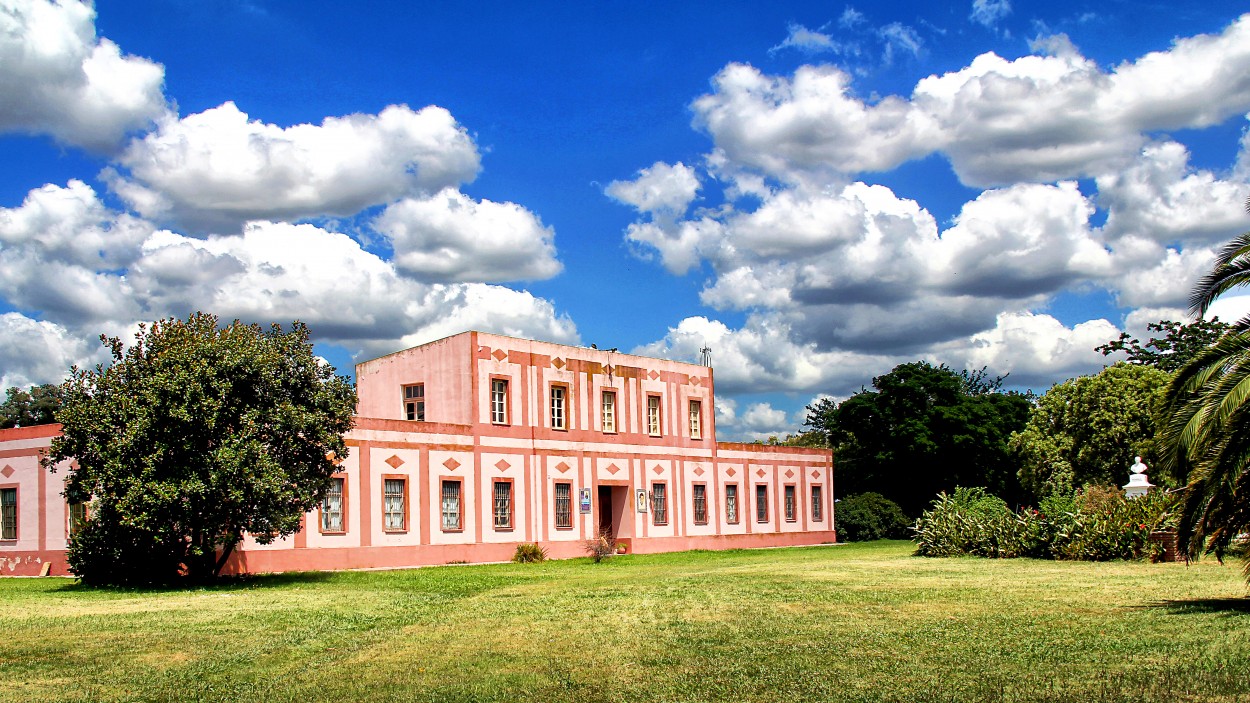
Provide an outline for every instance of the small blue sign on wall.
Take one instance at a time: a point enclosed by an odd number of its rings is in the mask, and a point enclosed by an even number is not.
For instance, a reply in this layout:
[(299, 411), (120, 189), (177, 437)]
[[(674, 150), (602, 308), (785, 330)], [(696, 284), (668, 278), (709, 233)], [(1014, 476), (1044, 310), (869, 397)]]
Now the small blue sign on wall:
[(592, 511), (591, 500), (591, 488), (581, 488), (579, 491), (580, 513), (584, 514), (588, 514)]

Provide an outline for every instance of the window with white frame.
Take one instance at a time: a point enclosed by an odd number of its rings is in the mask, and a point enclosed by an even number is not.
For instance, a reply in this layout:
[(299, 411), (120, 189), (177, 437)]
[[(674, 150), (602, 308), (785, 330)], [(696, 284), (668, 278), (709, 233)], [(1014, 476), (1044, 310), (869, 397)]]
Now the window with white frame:
[(813, 521), (823, 521), (823, 516), (822, 487), (818, 485), (811, 487), (811, 513)]
[(554, 429), (567, 429), (567, 391), (566, 387), (558, 385), (552, 385), (550, 391), (550, 415), (551, 427)]
[(768, 489), (766, 485), (756, 485), (756, 516), (757, 522), (764, 523), (768, 522)]
[(693, 517), (695, 524), (707, 524), (708, 518), (706, 492), (706, 485), (702, 484), (694, 484), (692, 487), (692, 497)]
[(739, 523), (738, 510), (738, 484), (727, 484), (725, 487), (725, 507), (726, 523), (735, 524)]
[(513, 485), (511, 481), (495, 481), (493, 485), (493, 524), (495, 529), (513, 529)]
[(691, 400), (689, 403), (689, 431), (691, 439), (701, 439), (701, 425), (702, 405), (700, 400)]
[(505, 379), (492, 379), (491, 384), (491, 422), (495, 424), (508, 424), (508, 381)]
[(441, 527), (443, 531), (457, 531), (462, 530), (462, 507), (461, 482), (457, 480), (442, 480), (441, 485)]
[(572, 507), (571, 490), (572, 484), (569, 482), (557, 482), (554, 486), (554, 503), (555, 525), (558, 528), (572, 528)]
[(1, 488), (0, 493), (0, 540), (17, 540), (17, 488)]
[(787, 484), (784, 488), (784, 504), (785, 520), (789, 522), (793, 522), (797, 520), (797, 509), (796, 486)]
[(660, 482), (652, 483), (651, 503), (653, 523), (655, 525), (664, 525), (668, 524), (667, 509), (666, 483)]
[(330, 486), (323, 498), (321, 509), (321, 532), (345, 532), (344, 490), (345, 486), (345, 479), (340, 477), (331, 478)]
[(407, 480), (386, 478), (384, 482), (383, 521), (384, 529), (388, 531), (406, 531), (406, 520), (405, 509), (407, 501), (406, 496)]
[(415, 421), (425, 421), (425, 401), (424, 384), (404, 385), (404, 411), (406, 420)]
[(649, 436), (660, 436), (661, 432), (661, 400), (660, 396), (650, 394), (647, 398), (647, 424)]
[(601, 396), (602, 424), (602, 432), (612, 433), (616, 432), (616, 391), (603, 391)]

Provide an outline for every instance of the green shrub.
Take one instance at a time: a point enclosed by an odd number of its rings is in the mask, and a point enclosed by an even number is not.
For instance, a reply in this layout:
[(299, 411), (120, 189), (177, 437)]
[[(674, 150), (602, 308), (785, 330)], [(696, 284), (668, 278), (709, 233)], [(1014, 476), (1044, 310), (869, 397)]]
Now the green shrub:
[(839, 540), (860, 542), (882, 539), (902, 539), (909, 536), (912, 523), (896, 503), (875, 492), (869, 492), (841, 499), (836, 505), (836, 525)]
[(518, 563), (533, 563), (542, 562), (547, 559), (547, 551), (542, 547), (536, 543), (520, 543), (517, 547), (512, 560)]
[(1067, 495), (1052, 495), (1041, 502), (1037, 509), (1029, 508), (1013, 513), (1004, 502), (978, 489), (957, 488), (951, 495), (941, 494), (919, 520), (916, 528), (917, 556), (948, 556), (969, 555), (1002, 558), (1021, 557), (1098, 561), (1124, 559), (1156, 558), (1161, 548), (1148, 539), (1152, 531), (1174, 529), (1176, 498), (1158, 490), (1144, 497), (1129, 501), (1119, 489), (1095, 486)]

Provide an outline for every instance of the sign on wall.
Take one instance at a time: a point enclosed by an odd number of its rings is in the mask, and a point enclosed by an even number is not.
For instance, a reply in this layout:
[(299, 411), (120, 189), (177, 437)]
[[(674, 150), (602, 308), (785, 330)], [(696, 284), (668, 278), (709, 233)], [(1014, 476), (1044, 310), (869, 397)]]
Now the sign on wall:
[(592, 509), (591, 498), (591, 488), (580, 488), (579, 493), (580, 513), (585, 514), (590, 514)]
[(644, 489), (636, 489), (636, 511), (640, 513), (644, 513), (648, 512), (649, 500), (647, 491)]

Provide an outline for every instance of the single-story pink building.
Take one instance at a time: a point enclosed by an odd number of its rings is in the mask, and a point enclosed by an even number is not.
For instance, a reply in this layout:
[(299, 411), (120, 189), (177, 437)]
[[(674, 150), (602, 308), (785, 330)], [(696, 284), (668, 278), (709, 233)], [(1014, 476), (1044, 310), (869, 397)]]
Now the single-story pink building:
[[(607, 530), (630, 552), (649, 553), (682, 550), (819, 544), (835, 541), (832, 455), (830, 450), (716, 442), (712, 368), (705, 366), (475, 332), (467, 332), (356, 365), (358, 403), (355, 427), (347, 436), (349, 451), (322, 506), (307, 514), (301, 532), (266, 546), (246, 539), (226, 567), (234, 573), (388, 567), (509, 560), (520, 542), (538, 542), (554, 557), (584, 556), (586, 541)], [(66, 574), (65, 547), (82, 508), (67, 505), (60, 492), (64, 474), (40, 470), (37, 460), (59, 430), (58, 425), (0, 430), (0, 575)]]

